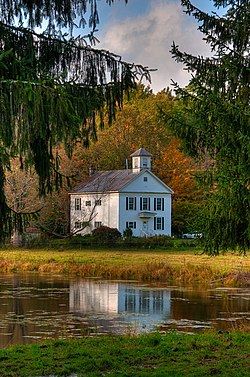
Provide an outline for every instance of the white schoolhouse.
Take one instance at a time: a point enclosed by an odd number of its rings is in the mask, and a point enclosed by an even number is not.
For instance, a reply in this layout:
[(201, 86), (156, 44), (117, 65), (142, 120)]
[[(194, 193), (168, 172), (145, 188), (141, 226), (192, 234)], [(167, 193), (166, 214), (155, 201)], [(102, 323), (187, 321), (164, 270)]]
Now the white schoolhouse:
[(70, 193), (70, 222), (71, 232), (84, 235), (92, 232), (93, 229), (102, 226), (107, 226), (113, 228), (117, 228), (122, 234), (127, 228), (131, 228), (133, 232), (133, 236), (144, 237), (158, 235), (171, 235), (171, 199), (173, 191), (151, 171), (151, 159), (152, 155), (142, 148), (131, 154), (132, 162), (132, 169), (105, 171), (96, 172), (85, 180)]

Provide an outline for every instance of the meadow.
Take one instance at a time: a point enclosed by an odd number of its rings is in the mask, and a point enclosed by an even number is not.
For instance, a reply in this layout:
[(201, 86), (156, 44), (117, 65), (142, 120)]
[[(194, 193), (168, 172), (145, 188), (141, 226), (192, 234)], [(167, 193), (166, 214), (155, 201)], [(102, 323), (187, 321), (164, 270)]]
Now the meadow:
[(67, 250), (25, 249), (2, 249), (0, 252), (0, 271), (7, 272), (35, 271), (41, 273), (49, 273), (64, 274), (82, 277), (98, 277), (108, 279), (134, 279), (142, 281), (155, 281), (172, 283), (191, 284), (215, 284), (246, 287), (250, 286), (250, 261), (249, 254), (243, 256), (228, 253), (224, 255), (213, 257), (203, 254), (198, 250), (147, 250), (87, 249), (79, 250), (75, 249)]
[(145, 376), (156, 377), (182, 377), (186, 376), (199, 377), (217, 375), (221, 377), (248, 377), (250, 368), (250, 334), (229, 333), (194, 335), (182, 335), (175, 333), (168, 333), (164, 335), (157, 333), (138, 337), (124, 336), (111, 336), (77, 339), (79, 340), (59, 340), (26, 346), (16, 346), (8, 349), (0, 350), (0, 367), (1, 377), (61, 376), (88, 377), (141, 377)]

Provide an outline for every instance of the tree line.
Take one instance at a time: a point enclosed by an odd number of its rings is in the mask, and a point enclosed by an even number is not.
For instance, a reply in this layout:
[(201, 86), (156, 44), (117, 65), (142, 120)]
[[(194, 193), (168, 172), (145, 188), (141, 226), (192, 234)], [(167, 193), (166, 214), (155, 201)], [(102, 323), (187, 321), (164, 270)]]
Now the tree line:
[[(176, 191), (175, 203), (177, 215), (179, 207), (179, 225), (174, 225), (180, 231), (183, 213), (195, 213), (194, 207), (200, 215), (197, 224), (205, 235), (205, 250), (211, 254), (230, 249), (246, 252), (250, 243), (250, 199), (249, 188), (250, 167), (249, 96), (250, 75), (249, 52), (249, 31), (250, 11), (249, 0), (213, 0), (214, 6), (219, 9), (224, 9), (224, 15), (206, 13), (194, 6), (190, 0), (180, 0), (186, 15), (195, 17), (198, 27), (207, 43), (211, 46), (212, 57), (194, 56), (181, 51), (175, 41), (170, 52), (176, 61), (182, 63), (193, 74), (189, 84), (183, 89), (175, 82), (173, 95), (167, 90), (154, 96), (145, 88), (134, 89), (138, 75), (150, 78), (148, 69), (124, 62), (113, 54), (91, 48), (81, 39), (66, 38), (60, 31), (62, 26), (72, 28), (75, 21), (72, 16), (77, 5), (75, 1), (67, 2), (67, 6), (61, 7), (57, 0), (50, 2), (49, 11), (47, 2), (33, 2), (29, 7), (25, 2), (16, 0), (13, 8), (7, 10), (7, 2), (3, 2), (0, 34), (1, 40), (1, 126), (0, 131), (1, 145), (0, 166), (1, 170), (0, 191), (1, 237), (9, 235), (13, 229), (23, 224), (22, 216), (7, 203), (5, 190), (7, 172), (15, 160), (26, 171), (35, 171), (38, 177), (37, 183), (40, 194), (52, 193), (51, 201), (55, 204), (53, 190), (62, 186), (63, 179), (69, 175), (66, 168), (71, 164), (72, 168), (71, 175), (79, 177), (89, 164), (101, 169), (120, 167), (133, 148), (143, 145), (155, 154), (154, 167), (157, 174)], [(88, 37), (93, 38), (97, 20), (97, 2), (84, 0), (78, 10), (83, 21), (87, 9), (90, 4), (93, 33)], [(43, 14), (47, 15), (48, 26), (45, 32), (40, 35), (34, 33), (34, 27), (42, 24)], [(124, 102), (124, 94), (132, 90), (132, 100)], [(29, 28), (22, 28), (23, 16), (28, 20)], [(194, 219), (189, 219), (185, 226), (194, 226)], [(20, 21), (18, 28), (13, 24), (16, 16)], [(154, 135), (154, 138), (142, 139), (146, 135)], [(158, 111), (150, 112), (151, 107), (156, 106)], [(123, 105), (121, 114), (115, 110)], [(117, 143), (113, 139), (114, 131), (117, 136)], [(65, 164), (65, 159), (72, 157), (69, 163)], [(107, 77), (112, 77), (112, 82), (107, 82)], [(113, 126), (107, 126), (116, 118)], [(85, 169), (80, 165), (85, 162)]]

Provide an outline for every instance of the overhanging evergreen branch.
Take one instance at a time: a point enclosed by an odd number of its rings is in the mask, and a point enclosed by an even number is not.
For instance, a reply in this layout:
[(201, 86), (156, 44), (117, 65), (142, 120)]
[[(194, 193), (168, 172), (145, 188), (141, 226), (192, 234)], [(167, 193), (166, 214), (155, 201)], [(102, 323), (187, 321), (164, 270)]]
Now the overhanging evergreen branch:
[[(9, 24), (15, 24), (17, 19), (19, 24), (27, 23), (29, 27), (33, 28), (37, 27), (41, 27), (44, 21), (48, 21), (48, 29), (52, 32), (59, 28), (68, 28), (72, 31), (75, 26), (76, 20), (78, 21), (80, 27), (84, 27), (87, 25), (94, 30), (99, 22), (98, 7), (98, 0), (35, 0), (31, 1), (27, 0), (13, 0), (11, 1), (2, 1), (0, 9), (0, 19)], [(110, 5), (115, 1), (113, 0), (106, 0), (106, 3)], [(89, 13), (88, 20), (85, 16)], [(126, 4), (128, 0), (125, 1)]]
[[(0, 113), (0, 226), (0, 240), (10, 235), (12, 230), (22, 226), (22, 218), (11, 212), (7, 205), (4, 193), (5, 173), (9, 166), (12, 158), (18, 157), (26, 169), (33, 165), (38, 174), (41, 194), (52, 192), (54, 185), (60, 185), (61, 177), (56, 168), (57, 163), (53, 148), (58, 144), (64, 144), (69, 156), (76, 141), (80, 140), (86, 146), (91, 135), (95, 135), (98, 121), (102, 124), (106, 113), (110, 122), (114, 119), (117, 107), (122, 107), (124, 94), (134, 87), (135, 83), (143, 77), (150, 80), (150, 70), (146, 67), (125, 62), (118, 56), (107, 51), (94, 49), (86, 43), (86, 38), (72, 38), (72, 32), (77, 20), (82, 27), (86, 25), (85, 15), (90, 10), (89, 25), (92, 30), (89, 37), (94, 40), (94, 32), (99, 21), (97, 8), (98, 0), (15, 0), (1, 2), (0, 13)], [(36, 26), (44, 26), (43, 21), (47, 21), (47, 31), (40, 34), (33, 31)], [(69, 36), (62, 33), (63, 28), (69, 29)], [(115, 0), (106, 0), (110, 6)], [(30, 29), (22, 27), (26, 23)], [(19, 27), (14, 26), (17, 22)]]
[[(49, 75), (60, 82), (77, 82), (88, 86), (105, 85), (108, 81), (115, 82), (122, 81), (126, 75), (130, 75), (130, 80), (134, 81), (138, 80), (142, 77), (150, 82), (150, 69), (140, 65), (136, 65), (122, 61), (120, 56), (105, 50), (94, 49), (90, 46), (86, 44), (86, 40), (80, 37), (67, 39), (65, 34), (61, 39), (53, 37), (45, 33), (40, 34), (36, 33), (32, 30), (23, 28), (6, 25), (0, 22), (0, 41), (2, 49), (9, 51), (10, 40), (15, 40), (15, 47), (12, 51), (14, 57), (19, 65), (14, 69), (21, 70), (24, 64), (27, 69), (27, 75), (38, 80)], [(15, 74), (22, 77), (18, 71), (9, 72), (13, 80)], [(25, 54), (25, 61), (23, 57), (27, 50), (29, 60)]]

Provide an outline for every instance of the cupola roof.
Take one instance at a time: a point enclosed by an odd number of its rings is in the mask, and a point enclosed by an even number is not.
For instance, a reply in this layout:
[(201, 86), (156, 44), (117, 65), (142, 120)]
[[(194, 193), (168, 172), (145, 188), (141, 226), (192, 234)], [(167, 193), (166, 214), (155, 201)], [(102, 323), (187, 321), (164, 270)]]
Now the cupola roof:
[(149, 153), (149, 152), (142, 148), (139, 149), (130, 155), (130, 157), (143, 156), (151, 156), (153, 155)]

